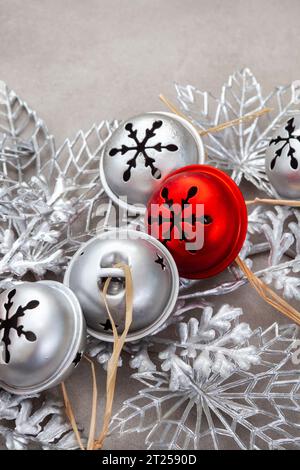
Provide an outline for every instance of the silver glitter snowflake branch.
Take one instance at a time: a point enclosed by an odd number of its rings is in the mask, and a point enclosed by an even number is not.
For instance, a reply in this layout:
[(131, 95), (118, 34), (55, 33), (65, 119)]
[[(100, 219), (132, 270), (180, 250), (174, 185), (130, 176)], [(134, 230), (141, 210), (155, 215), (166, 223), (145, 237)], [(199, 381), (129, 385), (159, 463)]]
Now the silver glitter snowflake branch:
[[(5, 440), (7, 448), (11, 450), (22, 450), (26, 449), (32, 445), (46, 450), (51, 449), (76, 449), (78, 445), (70, 424), (66, 422), (64, 408), (62, 402), (50, 396), (46, 398), (41, 398), (37, 395), (29, 397), (14, 396), (2, 390), (0, 393), (0, 434)], [(8, 425), (13, 422), (13, 427)]]
[[(111, 431), (122, 433), (144, 433), (147, 446), (154, 449), (172, 449), (179, 450), (208, 448), (217, 449), (227, 448), (248, 449), (270, 449), (299, 448), (300, 440), (293, 437), (293, 428), (297, 423), (297, 415), (300, 411), (299, 402), (299, 371), (290, 369), (289, 363), (293, 358), (293, 350), (298, 331), (297, 327), (286, 327), (279, 330), (276, 324), (264, 331), (259, 329), (253, 332), (245, 326), (234, 326), (235, 333), (229, 333), (232, 341), (231, 356), (226, 357), (221, 346), (215, 357), (210, 349), (199, 354), (194, 347), (194, 338), (202, 334), (208, 345), (215, 342), (214, 327), (204, 328), (213, 319), (210, 312), (200, 327), (196, 318), (181, 326), (180, 338), (183, 342), (183, 354), (175, 354), (173, 345), (160, 355), (162, 372), (137, 373), (133, 376), (145, 386), (138, 395), (125, 401), (124, 405), (114, 418)], [(222, 321), (218, 328), (221, 340), (226, 333), (222, 335), (222, 329), (226, 323)], [(265, 422), (262, 428), (259, 423), (258, 417)], [(233, 357), (239, 364), (235, 367), (232, 362)]]

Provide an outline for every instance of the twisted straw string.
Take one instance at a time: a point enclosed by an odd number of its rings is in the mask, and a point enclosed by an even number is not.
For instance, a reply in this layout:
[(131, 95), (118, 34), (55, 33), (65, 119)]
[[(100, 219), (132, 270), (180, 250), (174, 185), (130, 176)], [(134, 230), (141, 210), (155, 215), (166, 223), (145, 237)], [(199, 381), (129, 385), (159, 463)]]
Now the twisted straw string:
[(123, 332), (120, 337), (118, 335), (115, 323), (110, 311), (107, 299), (107, 292), (111, 278), (106, 280), (103, 290), (103, 296), (108, 315), (112, 325), (114, 340), (112, 355), (108, 363), (107, 373), (106, 394), (106, 402), (103, 426), (99, 436), (94, 442), (93, 446), (93, 450), (102, 448), (106, 436), (108, 432), (112, 412), (112, 408), (115, 390), (118, 365), (118, 361), (128, 333), (132, 321), (133, 301), (133, 287), (131, 271), (128, 265), (118, 263), (114, 267), (123, 269), (125, 276), (126, 294), (125, 292), (126, 304), (125, 327)]
[(111, 416), (115, 390), (119, 358), (123, 347), (132, 321), (133, 301), (133, 285), (131, 271), (128, 265), (118, 263), (113, 267), (120, 268), (124, 271), (125, 279), (125, 296), (126, 302), (125, 323), (125, 327), (121, 336), (118, 335), (115, 323), (110, 311), (107, 300), (107, 292), (112, 278), (108, 278), (105, 282), (102, 294), (107, 311), (112, 327), (114, 339), (112, 354), (108, 363), (106, 385), (106, 401), (102, 429), (97, 439), (95, 440), (97, 412), (97, 403), (98, 391), (94, 364), (92, 360), (85, 356), (84, 357), (91, 365), (93, 384), (92, 406), (88, 441), (86, 449), (83, 443), (76, 421), (72, 406), (64, 383), (61, 384), (65, 407), (66, 414), (69, 420), (78, 443), (81, 450), (97, 450), (102, 448), (105, 439), (108, 433)]
[(299, 312), (275, 292), (253, 273), (243, 260), (238, 256), (235, 261), (239, 267), (246, 276), (252, 286), (265, 301), (290, 319), (296, 323), (300, 325), (300, 312)]
[(242, 122), (246, 121), (250, 121), (255, 119), (273, 110), (270, 108), (264, 108), (258, 111), (251, 113), (245, 115), (241, 117), (225, 122), (213, 127), (204, 130), (200, 130), (196, 128), (194, 123), (172, 103), (162, 94), (160, 94), (159, 97), (162, 102), (174, 113), (181, 117), (187, 121), (195, 127), (200, 136), (204, 136), (213, 133), (221, 131), (225, 129), (236, 125)]
[(298, 200), (275, 199), (270, 199), (254, 198), (256, 199), (245, 201), (247, 206), (248, 205), (252, 205), (256, 204), (261, 205), (259, 204), (266, 205), (274, 205), (285, 206), (296, 207), (300, 207), (300, 201)]
[(87, 449), (85, 449), (77, 424), (75, 416), (71, 402), (68, 395), (66, 387), (64, 381), (61, 385), (65, 407), (65, 411), (67, 416), (69, 420), (77, 441), (79, 446), (81, 450), (89, 450), (89, 448), (94, 439), (96, 422), (97, 399), (98, 393), (97, 384), (96, 379), (95, 366), (92, 360), (86, 356), (83, 358), (90, 363), (92, 375), (92, 386), (93, 390), (91, 415), (90, 426), (88, 441), (87, 445)]

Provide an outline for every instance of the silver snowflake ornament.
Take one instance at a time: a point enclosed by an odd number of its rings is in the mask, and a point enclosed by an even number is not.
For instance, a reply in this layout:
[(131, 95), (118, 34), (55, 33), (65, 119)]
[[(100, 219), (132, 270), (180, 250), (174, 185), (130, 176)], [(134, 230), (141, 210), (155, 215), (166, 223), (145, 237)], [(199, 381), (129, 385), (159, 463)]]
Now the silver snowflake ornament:
[[(160, 354), (162, 372), (137, 373), (132, 376), (144, 386), (137, 395), (125, 401), (120, 411), (116, 414), (112, 423), (111, 432), (123, 434), (128, 433), (144, 433), (147, 447), (154, 450), (221, 449), (271, 449), (300, 448), (300, 439), (294, 436), (300, 410), (300, 369), (293, 369), (294, 350), (299, 329), (295, 325), (279, 329), (276, 323), (264, 331), (258, 329), (253, 332), (244, 323), (220, 335), (218, 340), (215, 336), (215, 328), (223, 330), (228, 320), (216, 319), (216, 324), (206, 327), (206, 321), (199, 325), (198, 320), (192, 319), (181, 327), (180, 342)], [(241, 313), (232, 308), (232, 317), (237, 317)], [(227, 307), (220, 316), (229, 315), (230, 309)], [(203, 351), (199, 355), (202, 340)], [(177, 348), (182, 351), (176, 353)]]
[(0, 435), (4, 438), (7, 448), (11, 450), (24, 450), (34, 446), (34, 448), (41, 448), (46, 450), (55, 449), (76, 449), (78, 445), (71, 426), (66, 420), (62, 402), (49, 394), (44, 399), (38, 395), (24, 397), (20, 396), (14, 396), (2, 390), (0, 392)]

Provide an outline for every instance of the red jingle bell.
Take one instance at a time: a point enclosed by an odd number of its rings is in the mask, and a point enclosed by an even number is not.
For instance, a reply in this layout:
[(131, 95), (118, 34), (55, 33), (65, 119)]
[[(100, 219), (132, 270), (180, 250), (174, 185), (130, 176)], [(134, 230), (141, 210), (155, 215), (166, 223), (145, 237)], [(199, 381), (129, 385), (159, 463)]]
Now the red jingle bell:
[(237, 257), (243, 245), (247, 230), (247, 208), (241, 191), (231, 178), (222, 171), (208, 165), (191, 165), (177, 170), (166, 177), (159, 188), (154, 192), (148, 204), (146, 218), (146, 222), (149, 233), (161, 241), (169, 250), (174, 258), (181, 276), (186, 278), (195, 279), (205, 278), (216, 275), (226, 269)]

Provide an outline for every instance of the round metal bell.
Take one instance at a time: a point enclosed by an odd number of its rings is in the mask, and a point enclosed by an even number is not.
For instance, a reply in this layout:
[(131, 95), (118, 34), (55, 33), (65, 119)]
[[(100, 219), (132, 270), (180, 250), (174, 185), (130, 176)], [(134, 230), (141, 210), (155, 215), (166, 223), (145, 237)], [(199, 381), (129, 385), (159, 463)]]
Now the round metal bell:
[(227, 174), (220, 170), (208, 165), (193, 165), (178, 170), (172, 173), (163, 181), (161, 186), (152, 196), (148, 204), (148, 211), (145, 221), (148, 233), (157, 238), (168, 248), (175, 260), (180, 276), (191, 279), (201, 279), (214, 276), (225, 270), (237, 257), (244, 243), (246, 237), (248, 216), (245, 201), (239, 188)]
[(148, 200), (152, 193), (160, 185), (162, 180), (172, 171), (190, 164), (203, 163), (205, 154), (202, 140), (193, 126), (186, 120), (174, 114), (162, 112), (149, 112), (129, 119), (122, 123), (115, 131), (105, 145), (100, 162), (100, 175), (103, 188), (111, 199), (121, 207), (133, 212), (143, 214)]
[(285, 124), (276, 131), (273, 137), (270, 141), (266, 154), (266, 158), (265, 162), (266, 172), (270, 182), (279, 196), (290, 199), (300, 199), (300, 114), (289, 118)]
[(113, 341), (112, 327), (101, 292), (107, 277), (112, 277), (107, 294), (107, 300), (110, 311), (119, 333), (124, 330), (125, 322), (125, 310), (126, 306), (125, 297), (126, 290), (123, 270), (113, 267), (118, 263), (130, 265), (133, 283), (133, 318), (126, 341), (133, 341), (155, 332), (166, 320), (173, 310), (177, 299), (179, 284), (178, 272), (174, 260), (166, 248), (156, 239), (145, 233), (132, 230), (121, 229), (105, 232), (85, 244), (74, 256), (66, 271), (64, 283), (74, 291), (81, 305), (87, 323), (88, 331), (92, 336), (105, 341)]
[(84, 350), (86, 338), (86, 328), (80, 305), (72, 291), (62, 284), (54, 281), (40, 281), (38, 282), (20, 282), (10, 289), (3, 291), (0, 295), (0, 385), (6, 390), (15, 394), (29, 394), (36, 393), (54, 386), (63, 381), (73, 370), (80, 360)]

